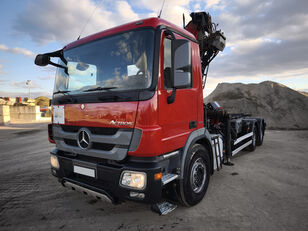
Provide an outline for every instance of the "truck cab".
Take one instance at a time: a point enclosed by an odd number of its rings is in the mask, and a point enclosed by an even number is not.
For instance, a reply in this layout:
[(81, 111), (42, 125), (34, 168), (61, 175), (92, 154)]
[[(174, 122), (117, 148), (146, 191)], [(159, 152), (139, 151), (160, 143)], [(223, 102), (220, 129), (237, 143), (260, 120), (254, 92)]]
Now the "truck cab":
[[(115, 203), (130, 200), (153, 204), (159, 203), (165, 198), (177, 199), (187, 206), (191, 206), (200, 202), (205, 195), (211, 174), (217, 169), (221, 168), (223, 154), (231, 144), (225, 142), (226, 136), (208, 123), (206, 108), (203, 102), (203, 71), (200, 53), (200, 43), (195, 34), (159, 18), (149, 18), (120, 26), (74, 41), (58, 51), (37, 56), (35, 63), (41, 66), (49, 64), (57, 67), (52, 103), (53, 112), (52, 123), (48, 126), (49, 141), (55, 144), (55, 149), (51, 151), (51, 171), (63, 186)], [(251, 140), (256, 121), (251, 119), (250, 134), (243, 141)], [(53, 56), (59, 58), (57, 63), (52, 61)], [(219, 41), (223, 39), (215, 34)]]
[(105, 195), (112, 201), (133, 200), (151, 203), (160, 202), (166, 177), (170, 180), (178, 178), (180, 172), (179, 165), (182, 151), (190, 134), (204, 126), (203, 100), (199, 46), (193, 35), (187, 31), (159, 18), (150, 18), (113, 28), (76, 41), (64, 47), (57, 68), (52, 102), (53, 110), (53, 121), (49, 128), (49, 139), (57, 145), (52, 152), (52, 158), (58, 163), (56, 167), (52, 167), (52, 174), (58, 178), (62, 184), (77, 188), (74, 184)]

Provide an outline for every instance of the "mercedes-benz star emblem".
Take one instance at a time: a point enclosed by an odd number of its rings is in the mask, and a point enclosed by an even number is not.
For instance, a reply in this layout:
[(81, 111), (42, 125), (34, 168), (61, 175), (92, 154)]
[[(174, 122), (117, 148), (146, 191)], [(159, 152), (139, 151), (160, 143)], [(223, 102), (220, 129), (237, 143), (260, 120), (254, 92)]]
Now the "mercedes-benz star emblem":
[(89, 147), (90, 145), (90, 136), (88, 132), (84, 129), (82, 129), (79, 131), (78, 138), (78, 144), (80, 148), (85, 149)]
[(85, 107), (85, 105), (83, 104), (80, 105), (81, 110), (83, 110)]

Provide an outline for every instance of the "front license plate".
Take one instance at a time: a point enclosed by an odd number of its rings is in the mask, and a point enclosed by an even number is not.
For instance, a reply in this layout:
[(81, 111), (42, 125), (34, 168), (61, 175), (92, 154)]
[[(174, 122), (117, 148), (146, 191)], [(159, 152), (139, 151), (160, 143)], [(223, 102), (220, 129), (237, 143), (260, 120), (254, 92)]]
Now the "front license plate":
[(74, 166), (74, 173), (76, 173), (91, 177), (95, 178), (95, 169), (88, 168), (75, 165)]

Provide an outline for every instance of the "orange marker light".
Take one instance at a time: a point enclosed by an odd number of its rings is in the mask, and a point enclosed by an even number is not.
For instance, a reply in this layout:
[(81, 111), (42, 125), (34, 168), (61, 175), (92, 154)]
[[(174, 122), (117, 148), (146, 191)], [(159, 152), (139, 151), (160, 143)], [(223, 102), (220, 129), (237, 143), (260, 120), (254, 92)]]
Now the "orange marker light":
[(162, 173), (161, 172), (159, 173), (154, 174), (154, 180), (160, 180), (162, 177)]

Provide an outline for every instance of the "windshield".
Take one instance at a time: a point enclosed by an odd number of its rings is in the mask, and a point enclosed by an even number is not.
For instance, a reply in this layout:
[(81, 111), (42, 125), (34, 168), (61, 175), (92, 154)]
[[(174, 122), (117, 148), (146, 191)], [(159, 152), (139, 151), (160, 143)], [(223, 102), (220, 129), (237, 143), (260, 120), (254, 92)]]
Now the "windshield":
[(150, 87), (152, 80), (153, 57), (154, 47), (154, 29), (145, 29), (127, 32), (105, 38), (64, 51), (64, 58), (68, 64), (64, 64), (60, 58), (58, 63), (65, 67), (57, 69), (54, 92), (70, 92), (70, 94), (85, 92), (91, 92), (97, 90), (119, 91), (126, 90), (146, 89)]

